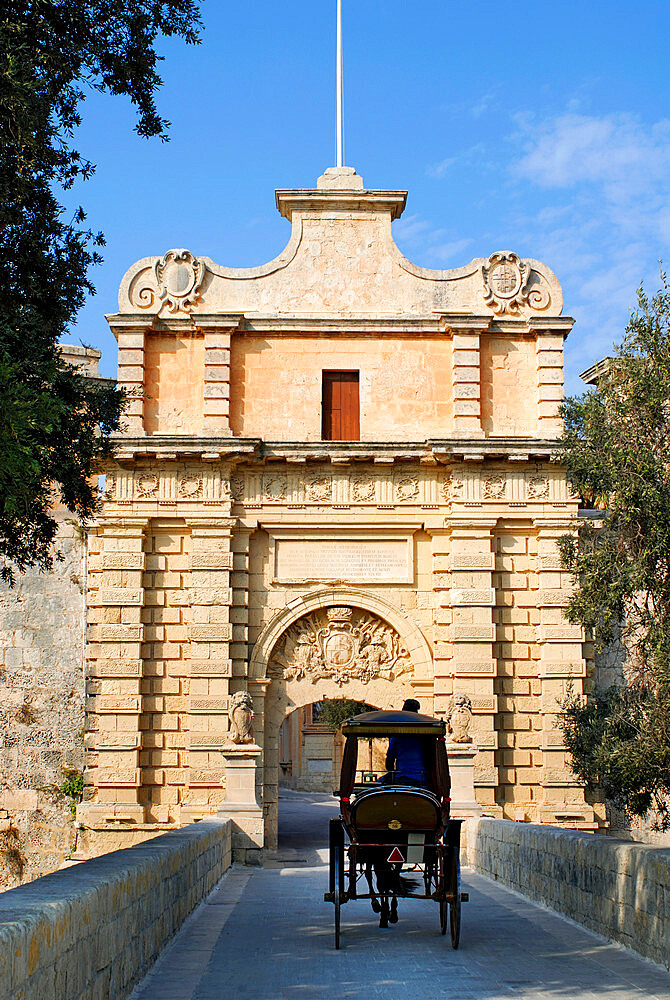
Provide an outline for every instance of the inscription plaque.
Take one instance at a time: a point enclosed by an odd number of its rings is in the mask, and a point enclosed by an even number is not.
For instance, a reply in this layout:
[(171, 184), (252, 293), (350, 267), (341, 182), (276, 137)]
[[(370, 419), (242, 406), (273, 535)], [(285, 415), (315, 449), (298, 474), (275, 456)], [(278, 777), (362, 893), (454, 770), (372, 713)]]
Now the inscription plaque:
[(371, 582), (403, 583), (412, 581), (411, 538), (404, 537), (390, 538), (275, 538), (274, 576), (275, 582), (296, 583), (311, 581), (343, 581), (355, 583)]

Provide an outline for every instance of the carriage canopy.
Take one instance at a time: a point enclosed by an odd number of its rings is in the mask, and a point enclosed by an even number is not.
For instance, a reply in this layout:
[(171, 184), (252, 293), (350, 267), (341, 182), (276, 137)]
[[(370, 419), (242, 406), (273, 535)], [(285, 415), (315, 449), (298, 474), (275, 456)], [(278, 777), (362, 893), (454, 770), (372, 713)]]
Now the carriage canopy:
[(346, 739), (342, 762), (339, 793), (341, 800), (348, 800), (354, 789), (358, 755), (358, 740), (397, 736), (419, 736), (425, 740), (424, 752), (430, 788), (440, 800), (448, 800), (450, 792), (450, 781), (445, 742), (445, 721), (412, 712), (400, 711), (372, 711), (355, 716), (342, 723), (342, 732)]
[(373, 711), (360, 714), (346, 720), (342, 725), (342, 732), (345, 736), (368, 737), (375, 737), (399, 735), (409, 735), (443, 737), (446, 731), (445, 721), (412, 712), (402, 711)]

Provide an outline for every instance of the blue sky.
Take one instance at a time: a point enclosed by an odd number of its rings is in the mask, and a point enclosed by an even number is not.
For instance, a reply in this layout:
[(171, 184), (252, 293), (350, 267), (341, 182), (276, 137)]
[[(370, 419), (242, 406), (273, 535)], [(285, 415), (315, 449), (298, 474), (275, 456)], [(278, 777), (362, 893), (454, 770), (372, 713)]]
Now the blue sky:
[[(407, 210), (394, 227), (397, 244), (414, 263), (430, 267), (456, 267), (502, 248), (545, 261), (556, 273), (564, 289), (564, 311), (578, 320), (566, 346), (566, 389), (574, 394), (584, 387), (576, 375), (606, 353), (622, 335), (640, 280), (651, 293), (659, 286), (658, 258), (670, 265), (670, 121), (667, 41), (670, 36), (670, 6), (666, 0), (559, 0), (402, 3), (344, 0), (346, 162), (358, 170), (368, 187), (409, 189)], [(76, 146), (98, 165), (93, 179), (78, 186), (73, 198), (86, 209), (90, 226), (106, 234), (105, 263), (92, 274), (99, 293), (86, 304), (68, 340), (87, 342), (103, 350), (102, 372), (116, 374), (116, 346), (103, 314), (116, 311), (118, 286), (125, 269), (138, 258), (182, 246), (229, 266), (252, 266), (273, 258), (288, 241), (289, 224), (275, 212), (275, 187), (310, 187), (334, 158), (335, 0), (234, 4), (204, 0), (204, 40), (198, 48), (164, 40), (159, 111), (172, 122), (170, 143), (137, 138), (129, 101), (92, 94), (86, 100)]]

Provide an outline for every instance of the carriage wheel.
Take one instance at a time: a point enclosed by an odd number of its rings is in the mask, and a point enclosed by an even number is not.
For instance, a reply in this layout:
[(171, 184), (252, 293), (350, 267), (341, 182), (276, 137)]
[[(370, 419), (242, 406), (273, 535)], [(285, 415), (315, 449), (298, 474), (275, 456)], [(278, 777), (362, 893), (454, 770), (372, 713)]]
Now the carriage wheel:
[(459, 944), (461, 921), (461, 880), (459, 854), (458, 849), (451, 847), (449, 854), (448, 867), (449, 871), (450, 891), (453, 900), (449, 903), (450, 931), (452, 948), (457, 949)]
[(335, 881), (334, 892), (335, 920), (335, 948), (340, 949), (340, 936), (341, 908), (342, 896), (341, 887), (343, 879), (342, 864), (342, 850), (340, 845), (336, 845), (333, 856)]
[(440, 907), (440, 930), (442, 935), (446, 934), (447, 925), (448, 909), (448, 905), (445, 900), (441, 900), (439, 905)]
[(340, 819), (331, 819), (329, 825), (329, 885), (331, 897), (335, 907), (335, 948), (340, 949), (340, 926), (341, 906), (346, 898), (344, 891), (344, 831)]

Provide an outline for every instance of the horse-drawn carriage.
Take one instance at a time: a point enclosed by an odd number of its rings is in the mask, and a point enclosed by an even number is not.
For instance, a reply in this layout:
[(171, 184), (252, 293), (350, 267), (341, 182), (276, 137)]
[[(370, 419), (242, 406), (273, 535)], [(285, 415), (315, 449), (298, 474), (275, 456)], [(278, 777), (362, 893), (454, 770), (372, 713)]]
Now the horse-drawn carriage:
[[(380, 913), (380, 926), (385, 927), (398, 920), (398, 897), (429, 899), (439, 903), (440, 932), (444, 935), (449, 924), (452, 948), (458, 948), (461, 919), (461, 903), (469, 897), (461, 891), (459, 858), (461, 820), (450, 818), (450, 780), (443, 721), (406, 711), (373, 711), (350, 718), (341, 726), (345, 741), (339, 790), (340, 816), (331, 820), (329, 830), (329, 890), (323, 897), (335, 905), (335, 947), (340, 948), (341, 906), (355, 899), (370, 899), (374, 911)], [(379, 776), (373, 765), (373, 744), (392, 738), (418, 737), (425, 764), (425, 780), (420, 784), (391, 773)], [(364, 756), (367, 743), (368, 769), (359, 766), (359, 758)], [(368, 890), (361, 893), (359, 884), (364, 877)]]

